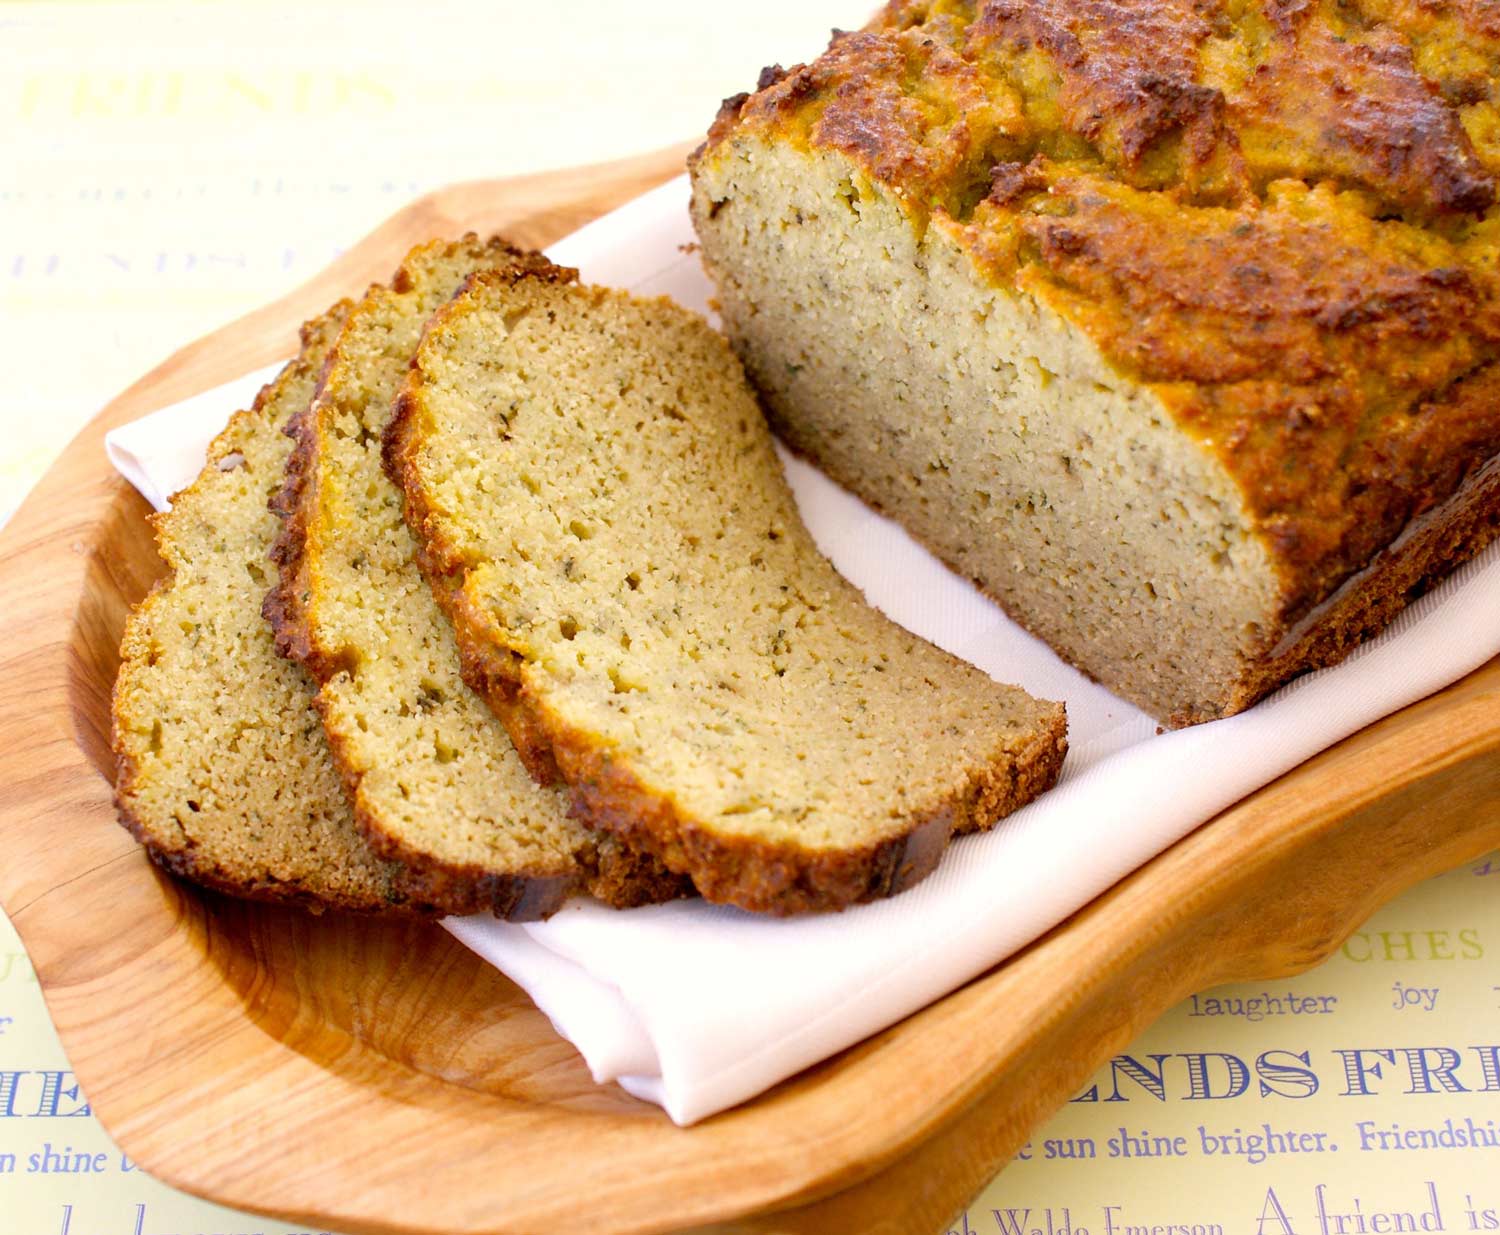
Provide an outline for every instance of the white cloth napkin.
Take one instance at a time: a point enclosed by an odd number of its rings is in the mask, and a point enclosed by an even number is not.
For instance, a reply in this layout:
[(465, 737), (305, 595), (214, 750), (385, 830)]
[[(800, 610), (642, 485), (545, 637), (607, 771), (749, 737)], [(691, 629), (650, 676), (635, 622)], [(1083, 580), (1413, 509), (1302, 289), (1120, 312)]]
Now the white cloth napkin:
[[(834, 563), (892, 618), (1003, 680), (1067, 703), (1072, 747), (1060, 786), (984, 835), (959, 840), (930, 879), (894, 899), (820, 917), (776, 921), (692, 900), (619, 913), (579, 900), (542, 923), (515, 925), (480, 916), (448, 920), (451, 933), (517, 981), (584, 1056), (598, 1082), (616, 1081), (685, 1125), (727, 1108), (911, 1013), (1003, 959), (1220, 810), (1346, 735), (1454, 681), (1500, 652), (1500, 544), (1406, 610), (1390, 629), (1334, 668), (1304, 677), (1244, 715), (1160, 736), (1150, 718), (1083, 678), (907, 537), (803, 463), (784, 460), (804, 518)], [(678, 179), (573, 235), (550, 251), (555, 260), (580, 267), (586, 279), (669, 296), (704, 311), (710, 290), (695, 257), (680, 248), (693, 240), (685, 209), (686, 181)], [(193, 478), (206, 443), (232, 409), (247, 403), (267, 370), (115, 430), (106, 440), (112, 462), (155, 504)]]

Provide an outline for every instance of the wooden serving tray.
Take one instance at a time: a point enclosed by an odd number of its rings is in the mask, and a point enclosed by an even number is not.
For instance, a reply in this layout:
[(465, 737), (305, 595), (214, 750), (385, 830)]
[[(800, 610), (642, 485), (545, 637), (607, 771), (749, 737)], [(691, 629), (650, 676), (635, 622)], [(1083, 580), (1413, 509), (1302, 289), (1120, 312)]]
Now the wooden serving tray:
[(291, 353), (298, 322), (391, 270), (409, 244), (434, 235), (497, 229), (542, 246), (681, 169), (683, 148), (603, 167), (449, 188), (412, 204), (304, 288), (177, 353), (116, 399), (76, 438), (0, 537), (0, 683), (0, 897), (33, 959), (55, 1024), (92, 1106), (128, 1155), (163, 1180), (212, 1200), (335, 1231), (467, 1235), (544, 1231), (937, 1232), (1102, 1061), (1185, 995), (1221, 981), (1291, 975), (1325, 958), (1373, 909), (1408, 886), (1500, 845), (1500, 662), (1346, 740), (1203, 826), (1010, 961), (913, 1017), (739, 1108), (682, 1131), (656, 1108), (591, 1082), (580, 1059), (517, 988), (434, 926), (383, 924), (232, 902), (163, 877), (113, 820), (107, 706), (125, 612), (160, 572), (139, 498), (107, 466), (101, 439), (108, 428)]

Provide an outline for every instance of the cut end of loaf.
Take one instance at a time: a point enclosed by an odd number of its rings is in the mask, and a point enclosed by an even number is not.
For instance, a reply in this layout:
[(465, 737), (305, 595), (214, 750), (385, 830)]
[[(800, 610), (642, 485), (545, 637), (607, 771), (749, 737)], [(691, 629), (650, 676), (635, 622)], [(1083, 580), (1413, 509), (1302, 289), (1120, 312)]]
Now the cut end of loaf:
[(938, 227), (916, 234), (901, 207), (837, 156), (770, 145), (744, 138), (716, 147), (695, 169), (694, 216), (726, 330), (779, 435), (839, 483), (897, 521), (958, 573), (979, 583), (1011, 616), (1096, 680), (1158, 717), (1217, 714), (1232, 705), (1246, 663), (1261, 651), (1281, 587), (1263, 544), (1245, 525), (1237, 488), (1212, 455), (1178, 432), (1153, 391), (1122, 378), (1085, 337), (1037, 299), (998, 291), (974, 277), (968, 256)]

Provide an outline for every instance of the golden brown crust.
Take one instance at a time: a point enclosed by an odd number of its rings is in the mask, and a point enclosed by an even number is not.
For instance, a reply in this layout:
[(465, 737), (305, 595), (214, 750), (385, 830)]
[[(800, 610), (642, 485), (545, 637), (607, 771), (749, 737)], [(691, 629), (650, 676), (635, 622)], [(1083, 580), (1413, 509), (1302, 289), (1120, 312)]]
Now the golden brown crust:
[(1327, 179), (1373, 191), (1386, 204), (1427, 217), (1479, 214), (1495, 203), (1495, 184), (1491, 172), (1483, 167), (1454, 109), (1415, 70), (1412, 47), (1393, 28), (1375, 27), (1352, 39), (1308, 6), (1294, 18), (1283, 17), (1264, 59), (1232, 106), (1231, 123), (1260, 185), (1285, 175), (1313, 182)]
[(1486, 166), (1496, 167), (1494, 135), (1483, 122), (1500, 82), (1500, 10), (1489, 0), (1359, 0), (1356, 7), (1363, 19), (1384, 22), (1401, 32), (1413, 49), (1415, 68), (1460, 115)]
[[(718, 833), (678, 807), (670, 796), (645, 785), (592, 734), (570, 726), (525, 682), (523, 659), (507, 650), (506, 636), (461, 588), (465, 559), (446, 536), (427, 493), (418, 463), (423, 373), (415, 364), (385, 434), (383, 458), (388, 475), (402, 492), (406, 520), (420, 546), (416, 560), (457, 632), (465, 681), (501, 719), (532, 775), (545, 784), (563, 782), (571, 795), (575, 817), (621, 841), (626, 849), (654, 856), (664, 867), (688, 877), (706, 899), (776, 916), (835, 910), (902, 891), (931, 873), (952, 835), (975, 830), (1023, 805), (1056, 783), (1067, 748), (1065, 712), (1059, 707), (1021, 749), (996, 749), (993, 759), (973, 773), (959, 794), (911, 811), (904, 832), (860, 848), (833, 852)], [(478, 274), (472, 282), (549, 277), (545, 271)], [(433, 318), (429, 331), (459, 306), (457, 300)]]
[[(1003, 291), (1034, 296), (1083, 332), (1126, 379), (1152, 386), (1181, 429), (1212, 449), (1242, 492), (1252, 530), (1265, 545), (1282, 583), (1281, 616), (1293, 622), (1361, 568), (1417, 514), (1446, 500), (1462, 477), (1500, 450), (1500, 401), (1488, 396), (1500, 350), (1500, 208), (1494, 204), (1500, 137), (1494, 73), (1500, 70), (1500, 18), (1471, 0), (1250, 0), (896, 0), (857, 35), (839, 36), (817, 62), (766, 76), (755, 94), (727, 102), (698, 161), (744, 137), (837, 153), (903, 205), (916, 228), (939, 227), (972, 258), (979, 276)], [(966, 125), (975, 89), (999, 102)]]
[(311, 639), (305, 607), (309, 594), (307, 543), (309, 512), (315, 509), (314, 474), (316, 438), (312, 405), (294, 415), (282, 431), (295, 442), (288, 459), (285, 482), (269, 506), (281, 521), (281, 529), (272, 546), (269, 558), (278, 569), (276, 581), (269, 589), (262, 604), (262, 616), (271, 626), (278, 654), (303, 666), (321, 683), (344, 667), (333, 659), (319, 654)]
[(1200, 195), (1233, 196), (1244, 191), (1248, 175), (1226, 122), (1224, 94), (1200, 80), (1199, 59), (1203, 43), (1226, 25), (1220, 6), (1206, 0), (1037, 0), (1029, 3), (990, 3), (974, 7), (973, 21), (962, 31), (963, 54), (1021, 91), (1035, 130), (1048, 128), (1041, 117), (1055, 110), (1057, 130), (1036, 149), (1059, 148), (1061, 136), (1083, 140), (1129, 183), (1148, 185), (1181, 181)]
[[(1495, 203), (1495, 163), (1474, 147), (1463, 107), (1490, 93), (1473, 41), (1495, 62), (1494, 20), (1471, 6), (1318, 0), (1230, 4), (1215, 0), (895, 0), (860, 33), (838, 33), (823, 57), (767, 79), (718, 121), (708, 140), (715, 145), (738, 123), (773, 127), (784, 136), (858, 157), (874, 179), (915, 200), (949, 193), (952, 163), (971, 154), (994, 163), (1045, 154), (1141, 188), (1171, 189), (1196, 201), (1240, 201), (1285, 176), (1335, 184), (1369, 194), (1383, 213), (1401, 211), (1432, 219), (1476, 215)], [(978, 97), (999, 108), (1004, 123), (964, 127)]]
[(888, 35), (869, 32), (838, 33), (825, 56), (812, 65), (799, 66), (782, 76), (762, 75), (769, 84), (744, 104), (744, 117), (764, 119), (811, 145), (839, 150), (867, 169), (873, 178), (898, 190), (911, 208), (920, 212), (939, 206), (958, 213), (987, 180), (995, 150), (1014, 147), (1024, 129), (1018, 96), (986, 78), (974, 66), (939, 41), (914, 31)]
[(1282, 632), (1279, 645), (1249, 664), (1233, 695), (1223, 702), (1222, 709), (1181, 712), (1168, 719), (1175, 728), (1242, 711), (1299, 674), (1337, 664), (1365, 640), (1379, 633), (1410, 603), (1500, 537), (1500, 462), (1494, 461), (1472, 473), (1446, 503), (1414, 519), (1403, 539), (1381, 553), (1368, 567), (1327, 600), (1322, 608)]

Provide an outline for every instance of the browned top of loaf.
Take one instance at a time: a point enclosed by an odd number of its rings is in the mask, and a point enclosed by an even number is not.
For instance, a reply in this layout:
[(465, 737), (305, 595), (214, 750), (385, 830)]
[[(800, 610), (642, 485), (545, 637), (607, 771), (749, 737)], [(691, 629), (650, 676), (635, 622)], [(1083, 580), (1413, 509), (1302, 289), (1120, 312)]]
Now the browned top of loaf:
[(1288, 615), (1308, 606), (1500, 448), (1497, 174), (1500, 170), (1500, 16), (1477, 0), (896, 0), (860, 32), (839, 34), (814, 64), (765, 71), (757, 94), (727, 100), (701, 157), (741, 136), (758, 134), (844, 155), (904, 204), (916, 228), (937, 227), (955, 240), (997, 286), (1034, 295), (1087, 333), (1122, 374), (1154, 386), (1183, 428), (1211, 446), (1237, 480), (1283, 574)]

